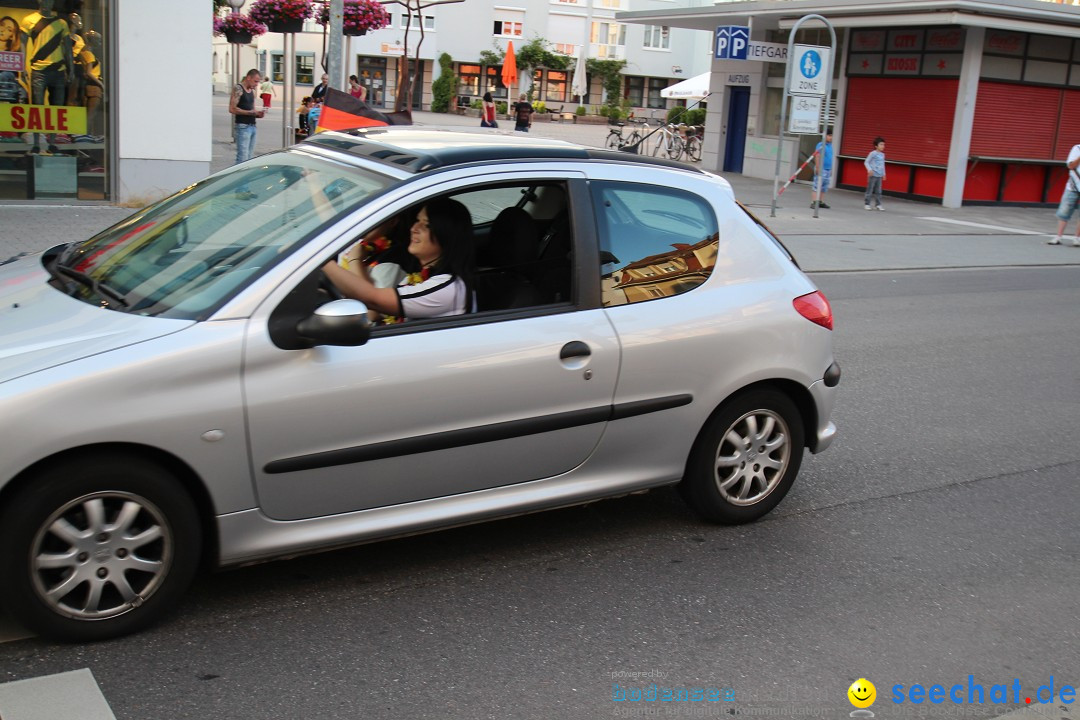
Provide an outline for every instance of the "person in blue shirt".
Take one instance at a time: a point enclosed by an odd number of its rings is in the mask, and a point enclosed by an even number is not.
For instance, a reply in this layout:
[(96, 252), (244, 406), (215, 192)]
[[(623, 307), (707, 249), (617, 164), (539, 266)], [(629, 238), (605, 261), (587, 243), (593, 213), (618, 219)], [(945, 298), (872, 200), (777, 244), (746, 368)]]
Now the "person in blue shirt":
[(815, 208), (815, 202), (819, 208), (829, 209), (830, 206), (824, 202), (823, 198), (830, 184), (831, 172), (833, 163), (832, 130), (831, 128), (826, 131), (825, 143), (819, 142), (815, 149), (815, 173), (811, 208)]
[(881, 202), (882, 186), (885, 175), (885, 140), (880, 136), (875, 138), (873, 142), (874, 148), (868, 155), (864, 162), (868, 177), (864, 200), (865, 211), (873, 208), (872, 202), (876, 204), (876, 209), (882, 212), (883, 206)]

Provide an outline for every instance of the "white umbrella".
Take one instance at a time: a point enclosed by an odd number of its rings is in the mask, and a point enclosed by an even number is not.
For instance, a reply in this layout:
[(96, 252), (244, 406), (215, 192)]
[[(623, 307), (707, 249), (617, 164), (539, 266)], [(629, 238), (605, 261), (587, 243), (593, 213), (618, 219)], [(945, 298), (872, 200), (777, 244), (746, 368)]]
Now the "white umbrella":
[(710, 73), (708, 72), (702, 74), (670, 86), (661, 90), (661, 96), (665, 98), (688, 99), (699, 99), (703, 98), (709, 94)]
[(588, 93), (586, 67), (585, 47), (583, 46), (580, 51), (574, 73), (574, 79), (571, 91), (572, 95), (577, 95), (581, 100)]

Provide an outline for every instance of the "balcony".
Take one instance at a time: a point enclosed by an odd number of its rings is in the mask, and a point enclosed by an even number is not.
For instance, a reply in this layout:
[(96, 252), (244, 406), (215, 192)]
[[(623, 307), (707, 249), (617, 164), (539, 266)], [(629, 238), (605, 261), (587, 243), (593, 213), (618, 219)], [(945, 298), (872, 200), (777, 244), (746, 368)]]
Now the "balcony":
[(624, 45), (590, 43), (588, 57), (600, 59), (625, 59), (626, 54), (626, 50)]

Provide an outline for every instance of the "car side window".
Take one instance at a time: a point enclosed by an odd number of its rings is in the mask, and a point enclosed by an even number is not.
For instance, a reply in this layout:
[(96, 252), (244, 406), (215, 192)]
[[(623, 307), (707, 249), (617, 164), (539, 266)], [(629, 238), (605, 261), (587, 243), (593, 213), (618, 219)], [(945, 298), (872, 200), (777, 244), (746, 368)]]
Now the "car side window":
[(602, 303), (605, 307), (646, 301), (681, 294), (704, 283), (714, 269), (718, 252), (718, 223), (710, 204), (701, 197), (684, 190), (632, 183), (594, 182), (592, 191), (600, 234)]

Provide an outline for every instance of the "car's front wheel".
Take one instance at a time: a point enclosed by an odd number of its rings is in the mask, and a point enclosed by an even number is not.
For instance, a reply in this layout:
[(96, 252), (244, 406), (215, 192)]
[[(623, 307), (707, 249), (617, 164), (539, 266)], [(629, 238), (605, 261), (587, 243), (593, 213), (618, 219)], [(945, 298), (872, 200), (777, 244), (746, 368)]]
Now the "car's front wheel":
[(684, 497), (694, 510), (707, 520), (727, 524), (737, 524), (755, 521), (771, 511), (786, 495), (799, 471), (804, 447), (803, 423), (797, 408), (787, 396), (775, 390), (761, 389), (746, 392), (731, 399), (710, 420), (698, 438), (680, 488)]
[(100, 640), (134, 632), (155, 621), (173, 605), (192, 580), (198, 566), (201, 543), (199, 517), (191, 498), (175, 477), (154, 463), (141, 458), (97, 455), (55, 464), (29, 480), (0, 512), (0, 583), (7, 589), (0, 598), (15, 619), (42, 636), (68, 641)]

